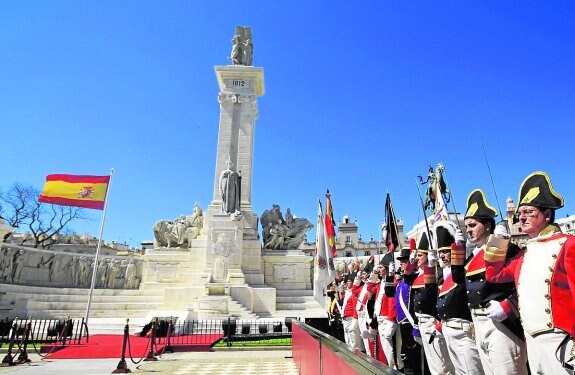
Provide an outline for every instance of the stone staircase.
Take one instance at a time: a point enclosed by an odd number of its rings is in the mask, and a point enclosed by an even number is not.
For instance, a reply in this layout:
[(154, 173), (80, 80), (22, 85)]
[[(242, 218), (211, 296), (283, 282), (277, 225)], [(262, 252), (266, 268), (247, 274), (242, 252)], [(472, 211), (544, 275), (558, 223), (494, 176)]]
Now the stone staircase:
[(300, 290), (286, 289), (276, 289), (276, 311), (273, 316), (278, 318), (285, 317), (318, 318), (326, 318), (327, 314), (325, 311), (313, 296), (313, 290), (308, 290), (304, 289)]
[[(88, 289), (76, 288), (53, 288), (30, 286), (7, 285), (3, 284), (3, 292), (0, 296), (0, 313), (5, 316), (31, 316), (38, 319), (47, 319), (52, 318), (61, 319), (69, 316), (78, 318), (85, 316), (88, 298)], [(163, 295), (153, 291), (126, 290), (121, 289), (95, 289), (92, 296), (90, 311), (90, 317), (129, 318), (143, 317), (151, 310), (157, 309), (163, 302)]]

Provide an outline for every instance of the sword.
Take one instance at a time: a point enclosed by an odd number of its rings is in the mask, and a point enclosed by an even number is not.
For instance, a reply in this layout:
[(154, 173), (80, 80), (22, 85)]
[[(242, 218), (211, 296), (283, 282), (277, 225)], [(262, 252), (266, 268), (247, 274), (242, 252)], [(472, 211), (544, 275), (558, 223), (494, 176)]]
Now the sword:
[[(497, 192), (495, 188), (494, 182), (490, 166), (485, 149), (483, 140), (478, 124), (477, 117), (475, 111), (473, 113), (474, 115), (475, 123), (479, 139), (481, 144), (482, 150), (488, 171), (490, 178), (491, 183), (494, 193), (499, 212), (499, 215), (502, 221), (504, 220), (500, 206), (498, 197)], [(510, 233), (508, 222), (507, 225), (507, 229)]]

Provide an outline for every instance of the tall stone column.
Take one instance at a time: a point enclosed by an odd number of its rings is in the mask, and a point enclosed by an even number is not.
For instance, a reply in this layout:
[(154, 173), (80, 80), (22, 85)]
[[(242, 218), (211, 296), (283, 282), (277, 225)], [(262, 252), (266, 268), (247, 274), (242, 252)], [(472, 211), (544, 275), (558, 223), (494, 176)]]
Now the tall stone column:
[(233, 162), (235, 170), (241, 173), (242, 178), (241, 189), (241, 212), (252, 212), (251, 200), (254, 130), (255, 121), (258, 115), (257, 102), (257, 97), (264, 95), (263, 69), (238, 65), (232, 66), (216, 66), (215, 70), (220, 90), (218, 97), (220, 105), (220, 118), (213, 197), (212, 206), (220, 206), (222, 200), (218, 189), (220, 174), (225, 169), (228, 158)]

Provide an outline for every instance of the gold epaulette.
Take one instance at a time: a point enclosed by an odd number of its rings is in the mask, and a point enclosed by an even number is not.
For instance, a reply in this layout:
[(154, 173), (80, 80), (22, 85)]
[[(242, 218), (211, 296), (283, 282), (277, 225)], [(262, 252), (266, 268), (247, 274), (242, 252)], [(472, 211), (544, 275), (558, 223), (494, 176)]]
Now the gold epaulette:
[(451, 252), (451, 264), (455, 266), (463, 266), (465, 263), (465, 248), (464, 246), (458, 247), (460, 246), (453, 246)]
[(501, 249), (494, 247), (487, 247), (485, 248), (484, 257), (485, 261), (492, 262), (498, 262), (505, 261), (506, 256), (507, 252), (507, 249)]

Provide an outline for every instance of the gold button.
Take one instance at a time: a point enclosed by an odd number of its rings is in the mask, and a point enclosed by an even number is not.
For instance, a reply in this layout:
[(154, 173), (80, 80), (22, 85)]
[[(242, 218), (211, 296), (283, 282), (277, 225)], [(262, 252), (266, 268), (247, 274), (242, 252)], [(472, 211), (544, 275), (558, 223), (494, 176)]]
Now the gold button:
[(549, 279), (545, 279), (545, 283), (549, 284), (550, 282), (550, 280)]
[(546, 324), (548, 325), (547, 326), (550, 328), (553, 326), (551, 322), (550, 322)]
[(549, 300), (551, 299), (551, 296), (549, 294), (545, 294), (545, 298)]
[(548, 308), (546, 308), (545, 311), (548, 315), (549, 314), (551, 313), (551, 310)]
[(554, 268), (550, 266), (549, 269), (549, 271), (553, 272), (554, 270)]
[(556, 259), (557, 258), (557, 254), (552, 254), (552, 258)]

